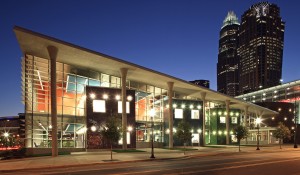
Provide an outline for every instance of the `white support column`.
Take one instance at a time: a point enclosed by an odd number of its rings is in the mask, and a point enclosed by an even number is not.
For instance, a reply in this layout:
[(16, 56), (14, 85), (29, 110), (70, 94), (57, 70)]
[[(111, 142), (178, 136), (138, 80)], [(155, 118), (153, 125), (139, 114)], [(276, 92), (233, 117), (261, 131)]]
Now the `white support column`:
[(202, 126), (202, 138), (201, 145), (204, 146), (206, 145), (206, 140), (205, 142), (206, 138), (205, 140), (206, 137), (205, 132), (206, 132), (205, 125), (206, 120), (205, 122), (206, 115), (205, 110), (206, 112), (206, 92), (201, 92), (201, 97), (203, 104), (202, 110), (203, 110)]
[(173, 148), (173, 107), (172, 102), (173, 94), (173, 90), (174, 82), (167, 82), (168, 88), (168, 97), (169, 113), (169, 148)]
[(120, 68), (121, 78), (122, 83), (121, 81), (122, 90), (121, 88), (122, 100), (122, 133), (123, 143), (122, 147), (124, 150), (127, 149), (127, 122), (126, 105), (126, 80), (128, 69), (126, 68)]
[[(245, 112), (244, 117), (243, 126), (246, 126), (247, 124), (248, 111), (249, 107), (247, 104), (245, 107)], [(250, 121), (250, 116), (249, 119)], [(250, 128), (250, 125), (249, 126)]]
[(52, 157), (57, 157), (58, 155), (57, 133), (57, 102), (56, 83), (56, 62), (58, 51), (58, 50), (56, 47), (52, 46), (48, 46), (47, 48), (50, 60), (50, 67), (51, 81), (50, 85), (51, 99), (51, 116), (52, 134)]
[(268, 128), (267, 133), (268, 137), (267, 135), (268, 140), (268, 144), (270, 144), (271, 140), (270, 135), (270, 130)]
[[(259, 118), (261, 118), (262, 120), (264, 113), (265, 112), (261, 110), (260, 112), (259, 110)], [(258, 138), (260, 142), (261, 140), (261, 130), (258, 134)], [(260, 123), (259, 126), (260, 127), (261, 127)]]
[(249, 110), (248, 112), (248, 120), (249, 118), (248, 125), (250, 128), (251, 124), (251, 116), (255, 115), (254, 114), (253, 112), (249, 114)]
[(229, 109), (230, 104), (230, 100), (225, 100), (226, 108), (227, 115), (226, 116), (226, 133), (227, 131), (226, 136), (226, 145), (230, 144), (230, 138), (229, 123), (229, 117), (230, 113), (229, 115), (230, 111), (230, 107)]

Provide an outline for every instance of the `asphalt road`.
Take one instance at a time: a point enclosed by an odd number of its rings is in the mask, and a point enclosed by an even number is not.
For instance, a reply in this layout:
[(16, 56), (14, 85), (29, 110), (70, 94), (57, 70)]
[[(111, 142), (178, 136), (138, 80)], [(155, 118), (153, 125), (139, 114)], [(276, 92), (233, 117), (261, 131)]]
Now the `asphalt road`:
[(193, 157), (169, 160), (160, 160), (124, 163), (101, 164), (95, 165), (72, 167), (68, 168), (50, 169), (44, 169), (20, 171), (5, 173), (0, 173), (3, 174), (43, 174), (69, 175), (67, 174), (76, 175), (104, 175), (109, 174), (128, 175), (141, 174), (145, 175), (152, 174), (158, 175), (165, 174), (180, 174), (227, 175), (293, 175), (300, 174), (300, 151), (295, 151), (272, 153), (264, 153), (259, 151), (256, 153), (241, 153), (212, 156)]

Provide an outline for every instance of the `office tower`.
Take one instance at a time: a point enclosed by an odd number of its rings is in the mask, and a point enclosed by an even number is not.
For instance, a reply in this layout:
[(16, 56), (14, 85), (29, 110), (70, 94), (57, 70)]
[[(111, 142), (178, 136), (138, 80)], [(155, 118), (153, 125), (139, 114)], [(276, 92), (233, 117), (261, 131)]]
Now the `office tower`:
[(239, 85), (238, 73), (239, 73), (238, 69), (237, 46), (238, 42), (237, 35), (240, 25), (236, 16), (234, 12), (230, 11), (223, 22), (223, 25), (220, 32), (219, 46), (219, 50), (217, 68), (217, 90), (222, 93), (232, 96), (238, 95)]
[(210, 87), (210, 83), (209, 80), (193, 80), (195, 81), (190, 81), (190, 82), (199, 86), (200, 86), (208, 88)]
[(262, 2), (253, 5), (243, 14), (239, 31), (238, 41), (239, 45), (237, 51), (239, 59), (239, 92), (242, 94), (274, 86), (279, 85), (282, 77), (282, 60), (283, 52), (284, 32), (285, 24), (280, 16), (280, 10), (277, 5), (266, 2)]

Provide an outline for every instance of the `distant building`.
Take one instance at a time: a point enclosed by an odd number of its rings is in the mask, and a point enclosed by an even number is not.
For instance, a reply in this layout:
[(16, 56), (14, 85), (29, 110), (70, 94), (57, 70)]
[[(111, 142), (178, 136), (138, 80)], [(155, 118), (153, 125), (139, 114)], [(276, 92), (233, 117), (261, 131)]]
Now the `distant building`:
[(203, 87), (209, 88), (210, 87), (210, 83), (209, 80), (193, 80), (195, 81), (190, 81), (190, 82)]
[(238, 92), (239, 88), (238, 67), (237, 46), (238, 36), (238, 32), (240, 24), (239, 25), (238, 19), (233, 11), (229, 11), (223, 23), (220, 33), (219, 46), (219, 50), (217, 68), (217, 91), (231, 96), (235, 96), (239, 94)]
[[(300, 80), (289, 82), (276, 86), (272, 87), (241, 95), (235, 97), (235, 98), (249, 102), (251, 102), (263, 107), (269, 108), (270, 110), (274, 110), (280, 113), (278, 116), (274, 116), (275, 118), (268, 119), (265, 123), (269, 126), (276, 126), (279, 122), (283, 122), (287, 126), (288, 126), (292, 133), (297, 129), (298, 134), (300, 131), (300, 127), (295, 127), (294, 121), (296, 120), (298, 126), (300, 122), (300, 84)], [(297, 143), (300, 143), (300, 133), (297, 136)]]
[(251, 92), (261, 89), (279, 85), (282, 77), (282, 61), (283, 53), (284, 35), (285, 23), (280, 16), (280, 9), (277, 5), (266, 2), (262, 2), (253, 5), (242, 15), (242, 19), (239, 31), (238, 41), (239, 45), (237, 52), (239, 59), (239, 90), (240, 94)]
[[(4, 136), (6, 134), (8, 135), (7, 138), (12, 141), (12, 139), (20, 141), (20, 144), (23, 145), (25, 136), (25, 118), (24, 114), (19, 114), (19, 116), (6, 116), (0, 117), (0, 137)], [(0, 142), (0, 150), (4, 147), (3, 143)]]
[(268, 88), (245, 94), (237, 96), (235, 98), (249, 102), (254, 103), (259, 103), (259, 104), (267, 102), (280, 102), (289, 103), (294, 105), (294, 109), (291, 110), (295, 111), (295, 113), (298, 125), (300, 122), (300, 116), (299, 118), (300, 110), (300, 80), (296, 80), (296, 81), (289, 82), (276, 86)]
[(13, 132), (18, 133), (19, 133), (20, 125), (20, 120), (18, 116), (2, 116), (4, 117), (0, 117), (0, 131), (1, 133), (8, 132), (15, 133)]
[(300, 80), (299, 80), (289, 82), (276, 86), (275, 86), (268, 88), (245, 94), (240, 95), (235, 97), (235, 98), (249, 102), (253, 103), (264, 102), (278, 102), (295, 103), (299, 105), (300, 103)]

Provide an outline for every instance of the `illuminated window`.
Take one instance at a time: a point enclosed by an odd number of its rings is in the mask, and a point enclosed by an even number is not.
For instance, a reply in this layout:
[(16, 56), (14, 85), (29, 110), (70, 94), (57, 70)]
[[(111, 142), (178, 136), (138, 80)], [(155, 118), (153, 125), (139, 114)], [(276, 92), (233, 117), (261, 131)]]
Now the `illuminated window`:
[(191, 110), (191, 119), (199, 119), (199, 110)]
[[(122, 101), (118, 101), (118, 113), (122, 113)], [(129, 111), (130, 107), (130, 106), (129, 102), (126, 102), (126, 114), (127, 112), (129, 115), (130, 111), (129, 113), (130, 109)]]
[(193, 133), (192, 136), (192, 143), (200, 143), (199, 140), (200, 137), (198, 133)]
[(175, 109), (175, 118), (182, 119), (183, 117), (183, 109)]
[(224, 117), (220, 117), (220, 123), (226, 123), (226, 118)]
[(104, 87), (109, 87), (109, 75), (105, 74), (101, 74), (101, 86)]
[(67, 81), (66, 88), (66, 92), (73, 93), (77, 93), (75, 92), (82, 93), (84, 92), (84, 88), (87, 83), (87, 81), (88, 79), (84, 77), (74, 75), (70, 74), (68, 75), (67, 76)]
[(231, 121), (233, 121), (230, 123), (234, 124), (237, 124), (237, 117), (231, 117)]
[(121, 79), (117, 77), (111, 76), (111, 87), (120, 87), (121, 83), (120, 84)]
[(105, 101), (103, 100), (93, 100), (93, 112), (105, 113), (106, 112), (106, 108)]
[(100, 81), (99, 80), (89, 79), (88, 81), (88, 85), (91, 86), (95, 86), (100, 87)]
[[(130, 144), (130, 132), (127, 132), (127, 144)], [(122, 136), (118, 142), (119, 145), (122, 145), (123, 143), (123, 138)]]

